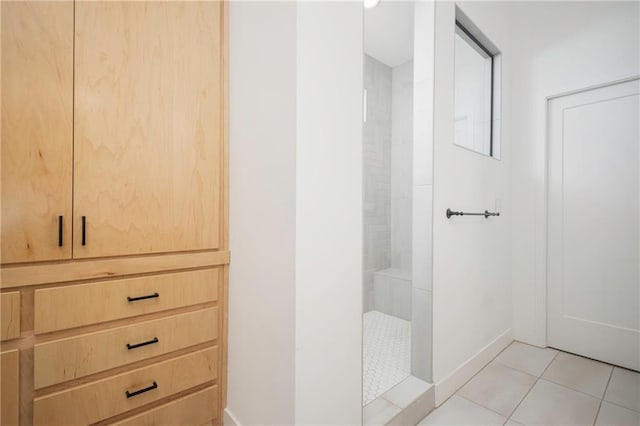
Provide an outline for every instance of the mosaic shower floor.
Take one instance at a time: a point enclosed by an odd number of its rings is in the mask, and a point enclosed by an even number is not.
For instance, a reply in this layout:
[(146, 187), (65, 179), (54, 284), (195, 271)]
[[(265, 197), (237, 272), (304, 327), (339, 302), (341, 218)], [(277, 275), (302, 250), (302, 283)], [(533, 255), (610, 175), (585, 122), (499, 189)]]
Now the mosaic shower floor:
[(364, 351), (363, 356), (363, 406), (371, 402), (395, 385), (410, 376), (411, 332), (411, 322), (375, 311), (364, 313), (363, 326)]

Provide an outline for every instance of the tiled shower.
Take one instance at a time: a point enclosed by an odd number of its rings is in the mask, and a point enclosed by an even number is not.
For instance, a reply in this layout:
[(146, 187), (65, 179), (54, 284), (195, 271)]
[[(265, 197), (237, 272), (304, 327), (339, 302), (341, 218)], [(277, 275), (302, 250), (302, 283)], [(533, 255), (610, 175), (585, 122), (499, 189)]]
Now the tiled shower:
[(366, 96), (366, 116), (364, 126), (364, 269), (363, 273), (364, 339), (364, 375), (363, 404), (366, 405), (411, 374), (411, 341), (412, 289), (411, 278), (412, 220), (413, 86), (413, 60), (392, 67), (365, 54), (364, 77)]

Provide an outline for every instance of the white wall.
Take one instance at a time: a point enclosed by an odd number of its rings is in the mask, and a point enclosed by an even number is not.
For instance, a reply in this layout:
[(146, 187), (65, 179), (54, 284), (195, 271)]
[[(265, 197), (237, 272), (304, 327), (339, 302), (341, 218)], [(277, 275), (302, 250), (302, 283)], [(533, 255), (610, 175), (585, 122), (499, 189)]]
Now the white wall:
[[(488, 345), (508, 334), (511, 326), (510, 239), (511, 213), (509, 207), (510, 185), (510, 143), (508, 123), (508, 98), (503, 97), (502, 160), (497, 160), (454, 145), (454, 59), (455, 3), (439, 1), (436, 5), (435, 49), (435, 84), (433, 210), (433, 379), (436, 384), (436, 404), (441, 403), (455, 386), (445, 386), (444, 383), (462, 384), (476, 368), (469, 368), (461, 372), (460, 368), (485, 351)], [(508, 58), (510, 46), (505, 2), (466, 2), (459, 5), (463, 11), (501, 51)], [(493, 210), (497, 199), (501, 200), (503, 216), (487, 219), (480, 217), (445, 217), (446, 209), (470, 211)], [(503, 86), (510, 75), (509, 62), (506, 58), (502, 63)]]
[(296, 359), (295, 420), (297, 424), (361, 424), (362, 354), (362, 102), (363, 73), (362, 5), (358, 2), (304, 2), (298, 4), (297, 88), (296, 203), (297, 226), (296, 243)]
[(514, 78), (510, 89), (513, 150), (512, 161), (512, 258), (513, 304), (515, 337), (519, 340), (542, 346), (546, 344), (546, 143), (546, 97), (621, 79), (640, 74), (639, 4), (635, 2), (562, 2), (544, 3), (514, 2), (510, 7), (513, 49), (512, 70)]
[(229, 9), (229, 54), (230, 236), (231, 263), (230, 267), (229, 290), (228, 409), (241, 425), (263, 424), (284, 425), (294, 423), (295, 254), (296, 221), (295, 217), (296, 71), (296, 6), (293, 2), (270, 3), (231, 2)]
[(334, 424), (361, 424), (362, 270), (362, 7), (360, 3), (230, 2), (230, 246), (232, 255), (229, 285), (229, 347), (227, 419), (243, 425)]

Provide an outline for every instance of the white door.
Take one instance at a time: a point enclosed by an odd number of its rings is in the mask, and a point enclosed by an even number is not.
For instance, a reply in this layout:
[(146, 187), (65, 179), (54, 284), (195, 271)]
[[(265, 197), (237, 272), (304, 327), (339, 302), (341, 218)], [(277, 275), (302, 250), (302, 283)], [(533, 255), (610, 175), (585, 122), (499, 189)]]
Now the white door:
[(640, 371), (640, 353), (639, 210), (640, 80), (636, 79), (551, 99), (548, 106), (549, 133), (548, 288), (548, 345), (559, 349)]

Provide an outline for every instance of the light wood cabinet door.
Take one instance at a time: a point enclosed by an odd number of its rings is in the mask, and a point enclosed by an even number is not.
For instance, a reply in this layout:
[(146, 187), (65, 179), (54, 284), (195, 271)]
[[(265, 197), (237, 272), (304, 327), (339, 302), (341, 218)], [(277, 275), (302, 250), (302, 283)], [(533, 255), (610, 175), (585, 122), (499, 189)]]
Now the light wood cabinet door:
[[(222, 2), (90, 2), (76, 2), (75, 11), (75, 115), (74, 178), (74, 257), (78, 258), (219, 248), (220, 213), (223, 152), (223, 72)], [(85, 220), (83, 233), (82, 216)]]
[(0, 380), (0, 426), (11, 426), (18, 425), (19, 415), (19, 351), (15, 349), (0, 353), (0, 370), (2, 374), (2, 380)]
[[(73, 1), (1, 1), (2, 75), (1, 106), (1, 190), (2, 198), (1, 263), (9, 263), (71, 258), (72, 203), (73, 57)], [(62, 217), (62, 236), (59, 235), (59, 217)]]

